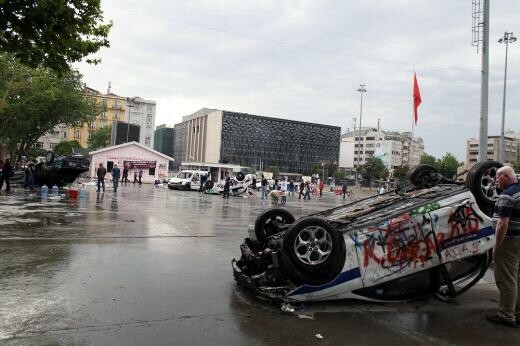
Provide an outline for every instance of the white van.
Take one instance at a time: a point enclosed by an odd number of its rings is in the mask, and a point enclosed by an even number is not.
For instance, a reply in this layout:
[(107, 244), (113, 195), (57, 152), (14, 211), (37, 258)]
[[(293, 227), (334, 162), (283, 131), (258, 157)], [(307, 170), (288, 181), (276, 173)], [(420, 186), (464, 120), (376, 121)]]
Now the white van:
[(171, 178), (168, 182), (168, 188), (172, 189), (195, 190), (199, 190), (202, 178), (204, 176), (208, 177), (208, 171), (181, 170), (175, 177)]

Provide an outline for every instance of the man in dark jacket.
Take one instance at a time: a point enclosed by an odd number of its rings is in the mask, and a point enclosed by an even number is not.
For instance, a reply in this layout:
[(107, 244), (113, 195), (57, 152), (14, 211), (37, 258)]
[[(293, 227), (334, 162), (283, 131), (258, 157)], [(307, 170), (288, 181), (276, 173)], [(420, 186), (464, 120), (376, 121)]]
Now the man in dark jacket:
[(127, 165), (125, 165), (123, 169), (123, 173), (121, 182), (124, 183), (122, 182), (128, 183), (128, 175), (129, 171)]
[(224, 179), (225, 181), (223, 194), (223, 198), (229, 198), (229, 196), (231, 180), (228, 172), (225, 172), (225, 176)]
[(486, 318), (492, 322), (516, 328), (520, 321), (520, 297), (518, 293), (520, 289), (520, 185), (512, 168), (507, 165), (497, 170), (496, 177), (496, 185), (503, 190), (495, 204), (493, 219), (493, 227), (495, 231), (495, 245), (493, 251), (495, 281), (499, 291), (499, 308), (497, 313), (488, 315)]
[(97, 190), (99, 193), (100, 189), (100, 188), (102, 184), (103, 192), (105, 192), (105, 184), (104, 179), (107, 172), (105, 167), (104, 167), (102, 163), (99, 163), (99, 166), (96, 173), (97, 177)]
[(9, 192), (10, 190), (10, 178), (15, 175), (12, 167), (10, 163), (10, 159), (6, 159), (5, 163), (3, 165), (2, 170), (0, 173), (0, 191), (2, 188), (5, 180), (6, 186), (6, 190), (4, 191)]
[(117, 192), (118, 184), (120, 176), (120, 169), (116, 166), (118, 165), (114, 165), (113, 169), (112, 170), (112, 176), (114, 192)]

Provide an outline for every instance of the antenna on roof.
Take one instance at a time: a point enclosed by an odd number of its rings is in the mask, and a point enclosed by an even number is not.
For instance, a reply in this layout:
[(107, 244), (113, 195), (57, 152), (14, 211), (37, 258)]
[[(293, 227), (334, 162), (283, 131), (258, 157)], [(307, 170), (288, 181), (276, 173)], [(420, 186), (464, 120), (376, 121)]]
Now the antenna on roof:
[(111, 81), (108, 82), (107, 94), (110, 94), (111, 92)]

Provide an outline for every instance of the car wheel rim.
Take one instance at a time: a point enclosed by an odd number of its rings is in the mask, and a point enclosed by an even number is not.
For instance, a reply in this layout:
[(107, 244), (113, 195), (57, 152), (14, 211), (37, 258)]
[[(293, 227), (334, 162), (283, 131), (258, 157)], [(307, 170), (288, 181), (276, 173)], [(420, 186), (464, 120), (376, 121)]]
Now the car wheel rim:
[(495, 201), (498, 199), (499, 195), (497, 191), (496, 185), (495, 182), (496, 170), (495, 168), (491, 168), (485, 172), (481, 179), (481, 189), (483, 194), (487, 199), (491, 201)]
[(302, 262), (309, 265), (317, 265), (323, 263), (329, 256), (332, 250), (332, 240), (328, 231), (321, 227), (317, 226), (310, 226), (301, 230), (297, 235), (294, 244), (294, 250), (297, 258)]

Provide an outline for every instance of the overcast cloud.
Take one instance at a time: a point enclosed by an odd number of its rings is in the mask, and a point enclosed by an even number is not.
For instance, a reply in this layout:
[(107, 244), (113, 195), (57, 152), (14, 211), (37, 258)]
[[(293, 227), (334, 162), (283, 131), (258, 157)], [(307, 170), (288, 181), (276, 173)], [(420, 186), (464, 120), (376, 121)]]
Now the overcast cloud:
[[(384, 130), (409, 131), (412, 123), (412, 73), (415, 66), (423, 102), (419, 110), (419, 122), (415, 132), (424, 139), (426, 152), (439, 156), (449, 151), (464, 161), (466, 138), (478, 137), (480, 110), (480, 78), (481, 56), (471, 44), (471, 0), (399, 0), (321, 1), (311, 0), (277, 1), (213, 0), (209, 1), (129, 1), (105, 0), (102, 4), (106, 19), (115, 22), (110, 36), (111, 48), (103, 50), (96, 55), (102, 58), (102, 65), (77, 64), (88, 86), (105, 92), (110, 80), (113, 92), (125, 96), (138, 96), (158, 101), (156, 125), (164, 123), (171, 125), (180, 122), (182, 117), (204, 107), (341, 126), (343, 132), (352, 127), (352, 117), (359, 117), (360, 94), (356, 91), (363, 82), (367, 90), (363, 104), (363, 126), (376, 126), (379, 119)], [(496, 42), (508, 30), (520, 36), (520, 0), (491, 0), (489, 134), (499, 134), (501, 113), (505, 46)], [(520, 41), (509, 46), (507, 118), (505, 127), (520, 132)]]

